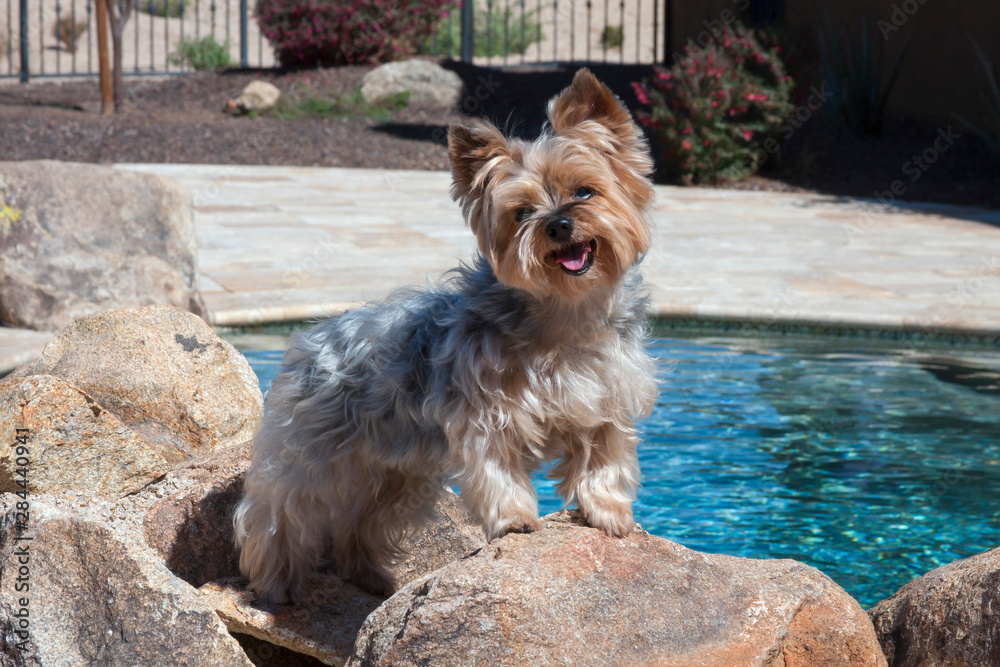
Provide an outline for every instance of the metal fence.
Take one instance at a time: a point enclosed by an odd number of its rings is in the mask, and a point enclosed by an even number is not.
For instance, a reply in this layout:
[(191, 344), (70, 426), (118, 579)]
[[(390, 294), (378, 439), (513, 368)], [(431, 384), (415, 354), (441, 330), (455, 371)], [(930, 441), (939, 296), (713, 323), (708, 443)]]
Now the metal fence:
[[(540, 63), (597, 62), (639, 64), (662, 62), (669, 51), (667, 20), (671, 0), (474, 0), (445, 18), (435, 33), (420, 47), (423, 54), (441, 55), (489, 66)], [(124, 75), (157, 75), (185, 73), (190, 67), (174, 55), (181, 43), (209, 36), (226, 45), (233, 64), (245, 68), (268, 68), (277, 65), (272, 49), (261, 34), (248, 6), (254, 0), (138, 0), (122, 35)], [(0, 78), (96, 76), (98, 65), (95, 0), (0, 0)]]

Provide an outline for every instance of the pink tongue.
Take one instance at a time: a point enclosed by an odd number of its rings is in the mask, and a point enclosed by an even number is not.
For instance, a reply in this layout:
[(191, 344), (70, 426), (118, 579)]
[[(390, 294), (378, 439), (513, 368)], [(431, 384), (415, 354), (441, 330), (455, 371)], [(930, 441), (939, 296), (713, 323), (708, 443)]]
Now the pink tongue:
[(557, 256), (557, 261), (570, 271), (578, 271), (585, 265), (590, 248), (585, 244), (577, 244), (560, 250)]

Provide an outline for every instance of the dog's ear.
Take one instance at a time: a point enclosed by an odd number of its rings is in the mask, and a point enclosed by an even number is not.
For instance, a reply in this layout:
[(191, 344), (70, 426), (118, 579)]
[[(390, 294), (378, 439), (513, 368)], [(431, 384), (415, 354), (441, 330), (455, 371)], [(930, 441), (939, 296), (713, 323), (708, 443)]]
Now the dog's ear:
[(582, 68), (576, 74), (571, 85), (550, 100), (547, 111), (550, 124), (555, 134), (584, 136), (580, 134), (595, 126), (587, 122), (591, 121), (611, 132), (610, 136), (605, 132), (590, 132), (586, 138), (596, 145), (603, 145), (607, 153), (615, 155), (642, 175), (652, 173), (653, 165), (645, 137), (628, 110), (620, 100), (586, 68)]
[(592, 120), (602, 124), (614, 131), (621, 126), (632, 126), (632, 116), (619, 99), (586, 68), (582, 68), (576, 74), (571, 84), (549, 102), (548, 109), (549, 121), (556, 133), (560, 133), (585, 121)]
[(448, 132), (449, 155), (453, 173), (452, 195), (457, 201), (467, 199), (476, 190), (485, 186), (489, 180), (489, 174), (496, 165), (510, 158), (510, 147), (504, 136), (490, 123), (477, 123), (469, 127), (457, 124), (450, 124)]

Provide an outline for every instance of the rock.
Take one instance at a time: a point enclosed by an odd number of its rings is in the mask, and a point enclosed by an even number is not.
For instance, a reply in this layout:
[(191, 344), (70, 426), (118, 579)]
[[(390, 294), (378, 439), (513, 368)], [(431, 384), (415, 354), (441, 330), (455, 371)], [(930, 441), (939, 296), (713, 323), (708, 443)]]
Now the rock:
[(257, 80), (248, 84), (237, 98), (228, 100), (223, 111), (235, 115), (247, 114), (251, 111), (261, 111), (273, 107), (281, 96), (280, 90), (274, 85), (265, 81)]
[(374, 103), (404, 92), (410, 92), (408, 103), (414, 106), (441, 107), (454, 107), (460, 100), (463, 88), (463, 83), (458, 75), (429, 60), (412, 59), (387, 63), (380, 66), (366, 74), (362, 80), (361, 93), (364, 100), (369, 103)]
[(262, 412), (262, 398), (257, 379), (243, 355), (216, 336), (213, 330), (195, 315), (167, 306), (151, 306), (110, 311), (78, 319), (55, 337), (43, 350), (38, 360), (19, 367), (7, 380), (42, 375), (58, 376), (86, 394), (102, 409), (110, 412), (133, 433), (158, 451), (168, 462), (177, 462), (249, 440)]
[[(57, 508), (45, 496), (29, 495), (30, 517), (27, 526), (17, 525), (17, 495), (0, 495), (0, 567), (6, 576), (0, 579), (0, 627), (4, 630), (0, 645), (1, 664), (52, 665), (82, 664), (139, 665), (252, 665), (210, 606), (189, 585), (173, 576), (160, 562), (157, 555), (139, 542), (123, 539), (101, 522)], [(28, 590), (17, 590), (19, 581), (30, 584)], [(15, 645), (25, 639), (24, 653)], [(27, 613), (25, 622), (18, 616)]]
[(982, 667), (988, 665), (1000, 665), (1000, 547), (996, 549), (945, 565), (908, 583), (892, 596), (878, 604), (868, 612), (890, 667)]
[[(238, 556), (232, 542), (232, 514), (241, 493), (243, 479), (251, 458), (248, 444), (226, 449), (209, 458), (171, 471), (163, 483), (167, 492), (146, 509), (141, 529), (146, 542), (160, 554), (172, 572), (201, 590), (232, 633), (246, 635), (329, 664), (342, 664), (351, 655), (357, 633), (369, 613), (384, 601), (341, 579), (334, 564), (314, 574), (306, 587), (308, 597), (293, 605), (271, 605), (259, 603), (238, 571)], [(481, 528), (475, 524), (454, 493), (449, 491), (438, 504), (438, 520), (409, 538), (405, 544), (411, 555), (391, 569), (400, 583), (405, 583), (465, 556), (486, 544)], [(137, 502), (143, 504), (142, 496), (161, 491), (156, 487), (143, 491)]]
[(231, 632), (249, 635), (305, 655), (313, 656), (325, 664), (342, 665), (351, 654), (357, 634), (367, 616), (383, 602), (383, 598), (372, 595), (334, 575), (325, 573), (313, 577), (307, 583), (308, 597), (293, 605), (276, 605), (260, 603), (254, 594), (245, 589), (245, 579), (234, 579), (208, 583), (200, 589), (206, 602), (212, 605)]
[(186, 488), (155, 503), (145, 514), (143, 521), (143, 531), (146, 542), (162, 556), (167, 566), (172, 572), (197, 588), (210, 581), (239, 576), (238, 558), (233, 541), (233, 510), (241, 495), (243, 480), (251, 459), (249, 443), (224, 449), (206, 460), (196, 462), (171, 474), (193, 481)]
[(189, 193), (179, 182), (153, 175), (121, 171), (101, 166), (50, 161), (0, 162), (0, 227), (0, 324), (46, 331), (59, 330), (75, 319), (104, 309), (164, 303), (205, 316), (205, 308), (197, 287), (196, 249)]
[(566, 511), (547, 517), (546, 529), (533, 534), (509, 534), (476, 553), (408, 584), (369, 616), (360, 632), (350, 665), (398, 665), (653, 664), (678, 667), (693, 665), (728, 667), (735, 665), (820, 667), (886, 664), (870, 622), (860, 606), (826, 576), (812, 568), (790, 560), (754, 560), (698, 553), (639, 530), (626, 539), (616, 539), (577, 523), (577, 515)]
[(436, 506), (437, 518), (430, 524), (410, 535), (404, 543), (408, 554), (404, 559), (389, 568), (396, 581), (399, 588), (413, 580), (443, 567), (487, 545), (483, 529), (472, 517), (455, 493), (448, 489)]
[[(24, 487), (17, 482), (27, 482), (32, 492), (53, 492), (76, 489), (108, 499), (118, 498), (137, 491), (165, 473), (169, 468), (167, 461), (91, 397), (65, 380), (47, 375), (27, 377), (0, 382), (0, 441), (6, 445), (0, 450), (0, 492), (16, 492)], [(25, 436), (24, 459), (13, 445), (18, 434)]]

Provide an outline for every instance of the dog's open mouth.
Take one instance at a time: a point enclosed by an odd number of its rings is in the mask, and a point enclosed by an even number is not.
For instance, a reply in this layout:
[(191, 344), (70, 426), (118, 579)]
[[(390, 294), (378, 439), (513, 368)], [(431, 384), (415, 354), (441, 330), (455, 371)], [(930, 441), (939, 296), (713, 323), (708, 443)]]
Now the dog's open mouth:
[(565, 272), (572, 275), (582, 275), (588, 271), (593, 264), (596, 251), (596, 239), (565, 246), (554, 252), (555, 258)]

